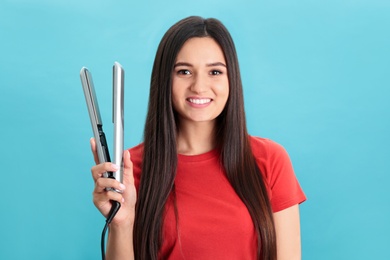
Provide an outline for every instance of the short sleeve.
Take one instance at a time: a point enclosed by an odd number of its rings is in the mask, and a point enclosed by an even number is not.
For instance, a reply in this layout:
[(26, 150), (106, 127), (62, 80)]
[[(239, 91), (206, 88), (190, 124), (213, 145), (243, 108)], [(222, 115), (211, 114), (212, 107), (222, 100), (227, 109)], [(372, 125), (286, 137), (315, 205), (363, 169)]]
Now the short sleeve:
[(297, 179), (289, 156), (284, 147), (277, 143), (268, 139), (259, 138), (255, 138), (251, 145), (255, 147), (254, 152), (255, 157), (261, 172), (265, 178), (268, 188), (268, 192), (273, 212), (277, 212), (303, 202), (307, 199)]

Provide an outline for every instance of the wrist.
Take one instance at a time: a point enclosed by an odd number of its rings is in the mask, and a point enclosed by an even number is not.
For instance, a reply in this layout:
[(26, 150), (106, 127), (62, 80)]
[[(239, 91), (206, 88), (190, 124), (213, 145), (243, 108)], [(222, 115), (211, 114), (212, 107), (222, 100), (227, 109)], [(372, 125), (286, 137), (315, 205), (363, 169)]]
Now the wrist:
[(128, 219), (119, 221), (115, 221), (115, 218), (109, 225), (109, 229), (114, 231), (121, 230), (126, 230), (133, 229), (134, 222), (134, 218), (132, 218)]

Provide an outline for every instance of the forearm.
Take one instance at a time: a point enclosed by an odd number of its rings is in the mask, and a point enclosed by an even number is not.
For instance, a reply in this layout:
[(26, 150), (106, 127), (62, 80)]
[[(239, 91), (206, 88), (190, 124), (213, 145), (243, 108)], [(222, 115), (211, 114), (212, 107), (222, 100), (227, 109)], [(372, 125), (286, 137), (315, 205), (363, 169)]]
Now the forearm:
[(133, 239), (133, 224), (129, 224), (126, 228), (112, 225), (110, 225), (108, 236), (107, 247), (106, 260), (120, 260), (124, 259), (129, 260), (134, 260)]
[(274, 213), (274, 217), (275, 225), (277, 240), (277, 250), (278, 260), (301, 260), (301, 242), (300, 231), (299, 208), (297, 204), (291, 207), (276, 213)]

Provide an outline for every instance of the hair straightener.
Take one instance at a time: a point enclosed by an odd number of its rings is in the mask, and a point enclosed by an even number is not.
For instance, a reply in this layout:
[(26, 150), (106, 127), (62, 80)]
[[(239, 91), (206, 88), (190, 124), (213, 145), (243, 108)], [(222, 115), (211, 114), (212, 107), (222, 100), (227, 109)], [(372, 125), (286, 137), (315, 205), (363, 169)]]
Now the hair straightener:
[[(104, 177), (109, 178), (114, 178), (123, 184), (123, 150), (124, 114), (124, 71), (121, 65), (117, 62), (115, 62), (113, 68), (113, 108), (112, 119), (114, 126), (114, 158), (113, 163), (119, 166), (119, 169), (115, 172), (107, 172), (103, 174)], [(91, 74), (87, 68), (83, 67), (80, 72), (80, 76), (83, 89), (91, 122), (93, 133), (95, 140), (99, 163), (107, 162), (111, 162), (111, 160), (104, 131), (94, 87)], [(102, 257), (104, 260), (104, 240), (106, 229), (122, 205), (116, 201), (111, 201), (112, 206), (106, 220), (106, 224), (103, 230), (102, 237)], [(107, 187), (106, 190), (111, 190), (117, 192), (122, 192), (113, 188)]]

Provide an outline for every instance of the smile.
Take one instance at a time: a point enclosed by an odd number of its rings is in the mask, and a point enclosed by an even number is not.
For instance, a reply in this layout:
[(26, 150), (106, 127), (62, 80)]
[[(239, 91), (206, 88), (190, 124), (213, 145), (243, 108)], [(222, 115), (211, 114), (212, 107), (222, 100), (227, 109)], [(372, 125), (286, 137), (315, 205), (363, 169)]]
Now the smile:
[(212, 100), (208, 98), (200, 99), (196, 99), (191, 98), (187, 99), (187, 100), (192, 103), (201, 105), (204, 104), (212, 102), (210, 101)]

